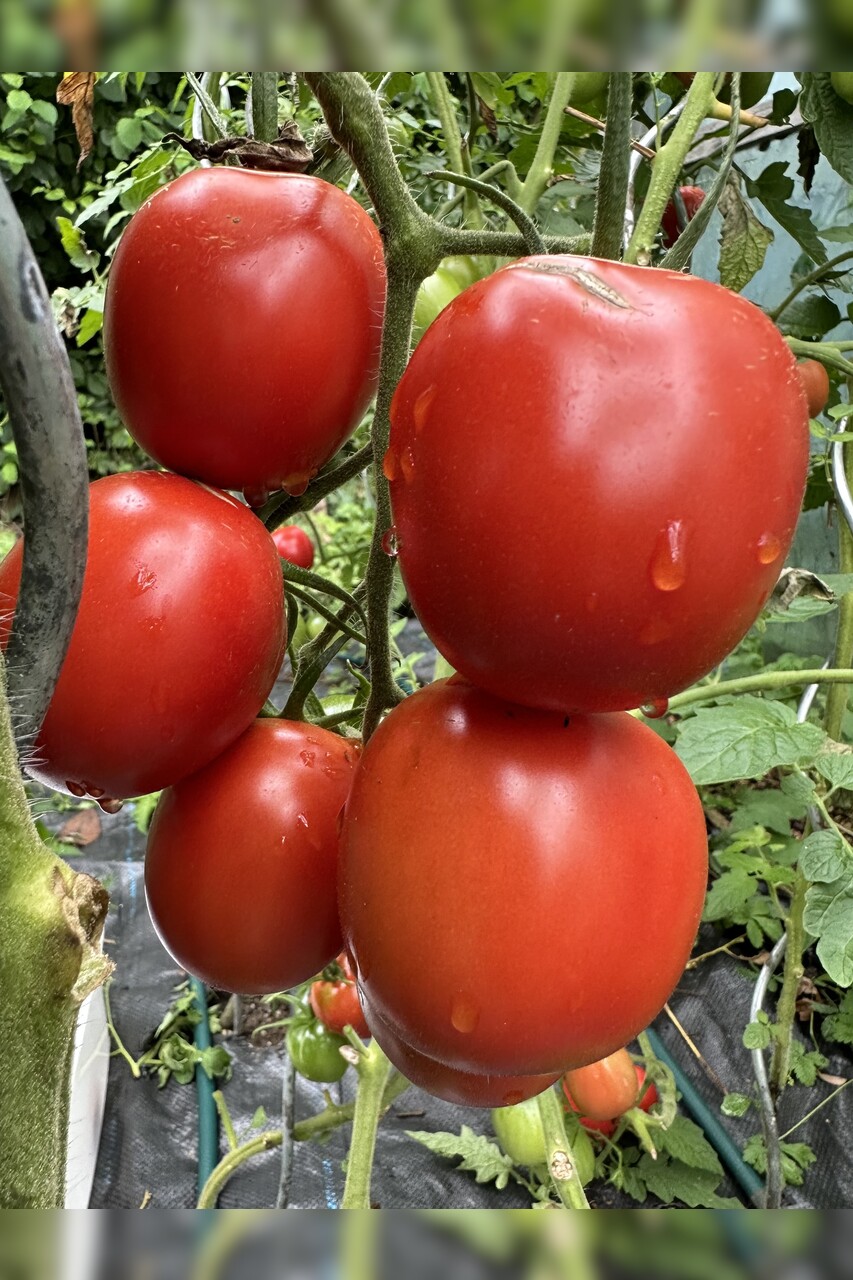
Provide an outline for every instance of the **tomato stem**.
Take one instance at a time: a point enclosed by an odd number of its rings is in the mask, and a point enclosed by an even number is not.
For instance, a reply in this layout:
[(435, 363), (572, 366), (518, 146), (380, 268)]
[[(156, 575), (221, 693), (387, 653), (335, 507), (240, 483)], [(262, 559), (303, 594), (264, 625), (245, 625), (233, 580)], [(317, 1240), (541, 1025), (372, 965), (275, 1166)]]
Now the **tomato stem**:
[(445, 178), (485, 196), (505, 211), (518, 228), (524, 242), (526, 254), (533, 255), (543, 254), (545, 250), (544, 242), (534, 221), (507, 193), (492, 184), (472, 178), (467, 175), (445, 170), (429, 170), (426, 176), (437, 178)]
[(682, 167), (698, 129), (709, 113), (713, 102), (716, 74), (712, 72), (697, 72), (688, 91), (686, 104), (668, 139), (655, 154), (649, 188), (625, 255), (625, 262), (649, 265), (655, 240), (667, 204), (676, 185)]
[(617, 260), (621, 255), (623, 239), (624, 215), (629, 183), (633, 89), (633, 76), (631, 72), (610, 72), (607, 95), (607, 116), (595, 209), (591, 252), (594, 257)]
[(539, 1115), (542, 1122), (548, 1154), (548, 1169), (552, 1183), (564, 1207), (572, 1209), (588, 1209), (589, 1205), (578, 1175), (565, 1129), (562, 1106), (554, 1088), (548, 1088), (538, 1096)]
[(853, 249), (849, 249), (820, 265), (798, 280), (782, 301), (774, 308), (767, 313), (775, 323), (801, 292), (833, 272), (840, 264), (853, 258)]
[(366, 1047), (356, 1067), (358, 1082), (353, 1119), (353, 1129), (347, 1163), (346, 1181), (342, 1202), (343, 1209), (369, 1209), (371, 1175), (378, 1125), (383, 1109), (383, 1099), (391, 1068), (391, 1064), (375, 1040)]
[(771, 1063), (771, 1084), (773, 1093), (777, 1098), (787, 1085), (790, 1067), (793, 1026), (796, 1015), (796, 1004), (800, 982), (803, 976), (803, 954), (805, 947), (804, 912), (808, 882), (798, 868), (785, 927), (788, 935), (785, 959), (783, 980), (776, 1011), (776, 1032)]
[(553, 163), (564, 119), (565, 109), (569, 102), (575, 82), (576, 72), (561, 71), (556, 75), (534, 157), (518, 198), (518, 204), (527, 214), (532, 214), (546, 189), (553, 173)]
[[(440, 121), (445, 149), (450, 161), (450, 168), (458, 173), (470, 168), (470, 159), (466, 167), (456, 109), (448, 87), (445, 72), (441, 71), (426, 72), (431, 95)], [(473, 226), (483, 226), (484, 222), (476, 189), (458, 181), (454, 175), (448, 173), (447, 178), (456, 185), (463, 188), (462, 194), (466, 222)]]
[[(795, 671), (776, 671), (709, 684), (696, 686), (674, 696), (669, 701), (668, 712), (676, 712), (687, 706), (735, 694), (766, 692), (816, 683), (837, 684), (853, 684), (853, 668), (822, 668)], [(632, 712), (637, 715), (642, 713)]]

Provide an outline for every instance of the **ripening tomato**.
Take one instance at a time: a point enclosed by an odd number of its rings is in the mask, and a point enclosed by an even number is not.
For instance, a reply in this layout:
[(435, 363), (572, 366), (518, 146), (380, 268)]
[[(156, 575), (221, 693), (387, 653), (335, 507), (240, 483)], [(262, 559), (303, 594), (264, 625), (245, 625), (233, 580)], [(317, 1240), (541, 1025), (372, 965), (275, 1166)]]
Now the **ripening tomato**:
[(105, 309), (105, 354), (110, 385), (120, 414), (135, 440), (162, 465), (227, 489), (243, 489), (257, 502), (274, 489), (302, 492), (311, 476), (335, 453), (359, 421), (375, 389), (385, 289), (385, 272), (380, 235), (368, 215), (352, 197), (317, 177), (212, 167), (188, 172), (154, 194), (130, 220), (120, 240), (110, 272)]
[(794, 533), (805, 483), (809, 445), (807, 406), (792, 354), (770, 320), (752, 303), (713, 283), (674, 272), (564, 256), (523, 259), (470, 286), (439, 315), (418, 345), (394, 395), (390, 449), (386, 457), (400, 565), (412, 605), (431, 639), (452, 667), (492, 693), (528, 705), (566, 711), (609, 711), (659, 700), (689, 685), (720, 662), (749, 629), (772, 591)]
[(634, 1063), (626, 1049), (622, 1048), (605, 1058), (569, 1071), (564, 1076), (565, 1093), (570, 1096), (576, 1108), (584, 1117), (595, 1120), (610, 1120), (622, 1114), (637, 1103), (639, 1087)]
[[(643, 1089), (647, 1071), (637, 1064), (632, 1064), (636, 1082), (633, 1092), (629, 1095), (626, 1088), (620, 1096), (607, 1092), (606, 1086), (600, 1079), (596, 1081), (597, 1090), (594, 1096), (595, 1103), (603, 1102), (601, 1109), (609, 1111), (613, 1105), (619, 1106), (629, 1096), (628, 1105), (608, 1118), (597, 1119), (590, 1115), (582, 1115), (571, 1090), (570, 1081), (585, 1071), (589, 1071), (602, 1065), (596, 1062), (587, 1068), (581, 1068), (566, 1073), (561, 1082), (565, 1100), (564, 1104), (578, 1119), (585, 1128), (609, 1136), (615, 1131), (619, 1117), (631, 1107), (635, 1106), (647, 1113), (658, 1101), (659, 1097), (655, 1084), (650, 1083)], [(582, 1081), (581, 1090), (589, 1095), (594, 1086)]]
[[(678, 222), (678, 216), (674, 200), (670, 200), (667, 205), (662, 218), (662, 239), (665, 247), (671, 247), (678, 238), (681, 232)], [(701, 188), (693, 186), (683, 186), (678, 189), (684, 205), (688, 222), (692, 220), (705, 198), (705, 191)]]
[(340, 971), (336, 977), (319, 979), (312, 984), (309, 994), (310, 1005), (316, 1017), (329, 1031), (341, 1033), (348, 1024), (359, 1036), (368, 1037), (370, 1032), (362, 1011), (353, 974), (345, 954), (338, 957), (336, 966)]
[(350, 786), (359, 745), (313, 725), (270, 718), (256, 721), (235, 743), (204, 769), (163, 792), (152, 820), (145, 862), (145, 886), (150, 915), (164, 946), (181, 966), (214, 988), (255, 994), (279, 992), (305, 981), (321, 970), (342, 949), (335, 891), (338, 816)]
[(541, 1075), (500, 1075), (459, 1070), (418, 1051), (406, 1042), (363, 1001), (365, 1016), (372, 1035), (394, 1066), (413, 1084), (434, 1096), (457, 1105), (486, 1108), (511, 1106), (536, 1096), (555, 1083), (560, 1075), (552, 1073)]
[(308, 534), (297, 525), (284, 525), (274, 530), (272, 534), (273, 541), (280, 556), (291, 563), (306, 569), (311, 569), (314, 561), (314, 546)]
[[(271, 538), (257, 517), (231, 496), (164, 472), (119, 473), (90, 485), (90, 536), (82, 599), (68, 652), (27, 772), (55, 790), (107, 801), (156, 791), (197, 770), (230, 745), (255, 718), (272, 687), (282, 660), (286, 635), (281, 565)], [(0, 639), (5, 643), (20, 581), (23, 546), (19, 542), (0, 567)]]
[(826, 368), (817, 360), (807, 359), (798, 362), (797, 369), (808, 403), (808, 410), (810, 417), (814, 418), (823, 411), (828, 401), (830, 393), (830, 382)]
[(413, 1050), (461, 1071), (477, 1074), (545, 1075), (600, 1059), (630, 1041), (663, 1007), (684, 968), (698, 925), (707, 879), (706, 829), (701, 805), (683, 764), (658, 735), (630, 715), (570, 717), (509, 705), (455, 677), (418, 691), (390, 712), (365, 747), (346, 808), (342, 830), (339, 893), (344, 940), (355, 964), (368, 1023), (377, 1035), (373, 1014)]

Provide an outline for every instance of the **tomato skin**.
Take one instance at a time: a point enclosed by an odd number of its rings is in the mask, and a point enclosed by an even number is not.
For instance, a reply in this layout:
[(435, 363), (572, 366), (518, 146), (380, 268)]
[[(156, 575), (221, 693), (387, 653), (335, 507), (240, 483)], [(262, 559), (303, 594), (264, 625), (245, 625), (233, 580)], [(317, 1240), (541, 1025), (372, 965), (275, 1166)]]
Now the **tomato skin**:
[(153, 815), (145, 862), (145, 883), (149, 910), (156, 932), (177, 963), (211, 987), (253, 994), (276, 993), (306, 981), (320, 970), (342, 949), (335, 897), (338, 814), (349, 790), (358, 748), (353, 742), (308, 724), (266, 718), (255, 722), (237, 742), (204, 769), (164, 792)]
[[(356, 1033), (363, 1038), (369, 1037), (370, 1031), (361, 1008), (357, 988), (352, 976), (346, 976), (346, 968), (344, 968), (344, 978), (335, 981), (321, 980), (315, 981), (310, 988), (309, 999), (311, 1007), (316, 1017), (328, 1030), (340, 1034), (348, 1024)], [(341, 964), (342, 957), (338, 956), (338, 963)]]
[(154, 194), (132, 217), (122, 236), (111, 268), (105, 306), (105, 356), (111, 389), (121, 416), (136, 441), (162, 465), (227, 489), (302, 491), (311, 475), (336, 452), (358, 423), (375, 389), (386, 274), (379, 232), (365, 211), (341, 190), (315, 177), (216, 167), (189, 171)]
[(824, 409), (828, 401), (830, 393), (830, 382), (827, 370), (819, 361), (808, 359), (797, 362), (797, 369), (808, 403), (808, 410), (811, 418), (817, 417)]
[(314, 562), (314, 546), (308, 534), (297, 525), (284, 525), (273, 531), (272, 538), (280, 557), (302, 568), (311, 569)]
[[(647, 1113), (660, 1097), (653, 1082), (643, 1089), (643, 1085), (646, 1079), (646, 1070), (637, 1064), (632, 1064), (636, 1082), (631, 1101), (612, 1117), (595, 1118), (590, 1115), (580, 1115), (581, 1110), (573, 1095), (571, 1081), (589, 1068), (581, 1068), (574, 1072), (567, 1072), (562, 1079), (562, 1087), (565, 1098), (564, 1105), (574, 1114), (578, 1116), (580, 1122), (586, 1129), (599, 1132), (609, 1137), (615, 1132), (619, 1117), (632, 1106), (636, 1106)], [(605, 1084), (600, 1081), (586, 1084), (586, 1091), (589, 1096), (596, 1088), (595, 1101), (610, 1100), (600, 1109), (609, 1109), (613, 1105), (621, 1105), (627, 1095), (627, 1089), (619, 1096), (618, 1090), (608, 1095)], [(581, 1085), (581, 1093), (585, 1092), (583, 1079)], [(600, 1067), (600, 1063), (590, 1064), (595, 1067)]]
[[(796, 525), (806, 478), (809, 446), (807, 407), (793, 356), (772, 323), (753, 304), (715, 284), (673, 272), (579, 258), (552, 256), (513, 263), (467, 289), (440, 314), (416, 349), (394, 395), (388, 467), (400, 565), (410, 600), (427, 633), (453, 668), (492, 693), (528, 705), (572, 712), (626, 709), (667, 697), (712, 670), (745, 634), (773, 589)], [(497, 601), (501, 602), (499, 620), (485, 628)]]
[[(123, 798), (159, 790), (205, 765), (243, 733), (259, 711), (273, 685), (283, 656), (286, 634), (280, 562), (269, 534), (242, 502), (175, 475), (141, 471), (103, 478), (90, 485), (90, 539), (81, 604), (69, 650), (28, 770), (32, 777), (59, 791), (69, 791), (68, 783), (102, 797)], [(23, 549), (21, 540), (0, 566), (0, 616), (11, 613), (19, 587)], [(0, 641), (5, 645), (10, 625), (8, 615), (0, 624)]]
[(541, 1075), (514, 1075), (479, 1073), (459, 1070), (418, 1051), (396, 1034), (363, 997), (363, 1008), (370, 1032), (391, 1062), (411, 1083), (434, 1096), (457, 1105), (485, 1108), (510, 1106), (534, 1097), (555, 1083), (560, 1075), (552, 1073)]
[(345, 1038), (330, 1032), (318, 1021), (299, 1022), (291, 1025), (286, 1038), (287, 1049), (297, 1072), (308, 1080), (321, 1083), (332, 1083), (342, 1079), (348, 1064), (339, 1051), (348, 1044)]
[[(367, 1021), (377, 1035), (371, 1011), (411, 1048), (457, 1070), (478, 1074), (545, 1075), (601, 1058), (627, 1043), (658, 1014), (684, 969), (698, 925), (707, 879), (707, 842), (702, 808), (685, 768), (668, 746), (640, 721), (626, 715), (567, 717), (511, 706), (455, 677), (420, 690), (391, 711), (364, 750), (345, 811), (341, 840), (339, 894), (344, 940), (357, 968)], [(548, 968), (548, 983), (531, 981), (531, 965)]]
[(623, 1048), (605, 1058), (567, 1072), (564, 1077), (564, 1089), (572, 1099), (577, 1109), (586, 1118), (594, 1120), (610, 1120), (622, 1114), (636, 1103), (638, 1096), (638, 1082), (633, 1061), (627, 1051)]
[[(663, 215), (661, 226), (663, 243), (666, 248), (671, 247), (679, 237), (681, 230), (678, 224), (678, 218), (674, 200), (669, 200)], [(688, 222), (692, 220), (705, 198), (705, 192), (702, 188), (690, 186), (681, 186), (679, 191), (685, 206)]]

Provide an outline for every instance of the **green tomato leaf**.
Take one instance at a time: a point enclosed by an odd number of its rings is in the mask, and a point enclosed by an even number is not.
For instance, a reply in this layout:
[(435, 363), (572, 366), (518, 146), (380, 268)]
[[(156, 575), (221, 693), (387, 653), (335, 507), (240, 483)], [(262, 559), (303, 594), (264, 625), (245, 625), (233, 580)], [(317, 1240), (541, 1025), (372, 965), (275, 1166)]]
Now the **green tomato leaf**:
[(817, 769), (833, 788), (840, 788), (853, 791), (853, 752), (849, 748), (828, 751), (818, 757), (815, 762)]
[(676, 1159), (655, 1160), (645, 1153), (640, 1162), (639, 1173), (649, 1190), (667, 1205), (678, 1201), (692, 1208), (743, 1208), (738, 1199), (720, 1197), (716, 1190), (721, 1180), (722, 1174), (687, 1165)]
[(769, 1047), (772, 1037), (772, 1033), (765, 1014), (763, 1020), (759, 1014), (759, 1019), (747, 1025), (743, 1033), (742, 1040), (745, 1048), (749, 1050), (763, 1050)]
[(714, 881), (707, 895), (702, 917), (703, 921), (710, 922), (728, 919), (744, 911), (756, 891), (756, 880), (748, 871), (738, 868), (723, 873)]
[(848, 991), (844, 996), (837, 1011), (823, 1019), (822, 1026), (822, 1035), (824, 1039), (837, 1043), (853, 1045), (853, 991)]
[(736, 292), (740, 292), (763, 266), (767, 250), (774, 238), (774, 233), (760, 222), (741, 193), (738, 182), (730, 177), (718, 203), (723, 222), (720, 238), (719, 270), (721, 284)]
[(723, 1171), (716, 1153), (704, 1135), (700, 1127), (685, 1116), (677, 1115), (668, 1129), (662, 1130), (655, 1135), (659, 1149), (665, 1151), (686, 1166), (717, 1175), (718, 1179), (722, 1177)]
[[(815, 1162), (816, 1157), (812, 1149), (805, 1144), (780, 1142), (783, 1181), (787, 1185), (803, 1185), (803, 1171)], [(758, 1134), (750, 1138), (743, 1150), (743, 1159), (761, 1175), (767, 1174), (767, 1156), (764, 1135)]]
[(781, 702), (743, 696), (734, 703), (701, 709), (683, 725), (675, 750), (698, 786), (736, 780), (763, 777), (771, 768), (789, 766), (813, 759), (825, 744), (826, 736), (818, 726), (797, 723), (795, 711)]
[(801, 843), (799, 863), (800, 869), (809, 881), (829, 884), (842, 878), (853, 870), (853, 852), (839, 832), (834, 830), (821, 830), (812, 833)]
[(849, 876), (845, 876), (828, 884), (812, 884), (807, 891), (804, 919), (805, 928), (817, 940), (817, 954), (831, 980), (846, 988), (853, 983), (853, 885)]
[(749, 1096), (734, 1092), (726, 1094), (721, 1104), (721, 1110), (724, 1115), (738, 1118), (743, 1116), (753, 1104), (753, 1100)]
[(841, 322), (841, 313), (835, 303), (821, 292), (813, 292), (802, 295), (783, 311), (779, 319), (780, 328), (789, 335), (803, 339), (821, 338)]
[(800, 99), (800, 107), (804, 120), (812, 125), (816, 139), (822, 153), (835, 171), (849, 183), (853, 183), (853, 107), (838, 95), (832, 85), (829, 71), (798, 73), (802, 88)]
[(770, 165), (756, 178), (745, 177), (746, 192), (751, 198), (759, 200), (771, 215), (795, 240), (814, 262), (821, 264), (827, 261), (827, 252), (812, 221), (809, 211), (790, 202), (794, 192), (794, 181), (787, 173), (787, 162), (780, 161)]
[(62, 246), (73, 266), (84, 272), (88, 272), (96, 268), (100, 260), (100, 255), (96, 252), (88, 249), (83, 233), (67, 217), (59, 216), (57, 220)]
[(793, 1040), (791, 1046), (791, 1053), (789, 1078), (795, 1079), (798, 1083), (807, 1087), (812, 1087), (816, 1084), (819, 1072), (823, 1070), (829, 1065), (828, 1060), (824, 1055), (817, 1051), (808, 1051), (800, 1041)]
[(467, 1126), (463, 1125), (459, 1135), (443, 1132), (407, 1131), (407, 1135), (420, 1143), (433, 1153), (449, 1159), (459, 1158), (462, 1162), (456, 1167), (461, 1171), (473, 1172), (477, 1183), (495, 1182), (498, 1190), (505, 1189), (514, 1166), (512, 1160), (502, 1152), (498, 1145), (484, 1136), (476, 1134)]

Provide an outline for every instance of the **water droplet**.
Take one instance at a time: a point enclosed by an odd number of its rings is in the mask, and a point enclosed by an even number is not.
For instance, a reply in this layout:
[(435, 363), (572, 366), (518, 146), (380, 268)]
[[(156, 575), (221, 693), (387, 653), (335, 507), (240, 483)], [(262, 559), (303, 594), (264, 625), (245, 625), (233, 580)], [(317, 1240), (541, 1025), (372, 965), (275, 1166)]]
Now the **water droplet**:
[(645, 646), (657, 644), (669, 639), (672, 634), (672, 624), (667, 620), (658, 616), (653, 616), (645, 622), (638, 635), (638, 643)]
[(116, 814), (121, 811), (124, 805), (124, 801), (115, 799), (108, 797), (104, 797), (98, 800), (99, 807), (106, 813), (111, 814)]
[(406, 483), (410, 483), (414, 477), (415, 464), (413, 452), (411, 447), (407, 447), (401, 456), (400, 461), (400, 466), (403, 478)]
[(315, 753), (307, 750), (300, 751), (300, 758), (305, 766), (314, 768)]
[(324, 775), (330, 778), (335, 778), (341, 776), (344, 772), (344, 770), (328, 765), (324, 766), (322, 771)]
[(303, 494), (309, 485), (310, 473), (295, 473), (291, 475), (283, 478), (280, 483), (282, 489), (291, 496), (299, 496)]
[(397, 455), (393, 448), (389, 447), (384, 455), (382, 468), (384, 476), (389, 482), (393, 482), (399, 478), (399, 460)]
[(641, 712), (646, 718), (653, 719), (658, 719), (663, 717), (668, 710), (669, 704), (668, 698), (654, 699), (640, 707)]
[(782, 547), (779, 539), (771, 533), (765, 533), (758, 539), (757, 550), (759, 562), (763, 565), (769, 565), (778, 558), (781, 553)]
[(454, 997), (451, 1009), (451, 1023), (455, 1030), (461, 1033), (466, 1034), (473, 1032), (479, 1023), (480, 1017), (480, 1008), (469, 994), (461, 992)]
[(85, 781), (82, 783), (88, 795), (95, 799), (101, 799), (105, 794), (104, 789)]
[(650, 571), (653, 584), (658, 589), (665, 592), (671, 592), (682, 587), (686, 579), (686, 565), (685, 546), (686, 534), (684, 522), (680, 520), (671, 520), (658, 536), (650, 564)]
[(399, 544), (396, 526), (392, 526), (384, 532), (381, 539), (381, 546), (383, 551), (389, 556), (394, 557), (398, 556)]
[(413, 419), (416, 433), (420, 433), (425, 425), (427, 420), (428, 414), (437, 392), (437, 386), (433, 385), (421, 393), (417, 398), (414, 404), (413, 411)]
[(269, 498), (269, 494), (268, 489), (260, 487), (256, 488), (248, 487), (243, 490), (243, 495), (247, 503), (251, 508), (256, 509), (262, 507)]
[(86, 795), (86, 789), (85, 785), (71, 781), (66, 780), (65, 785), (68, 792), (74, 796), (80, 798)]
[(305, 814), (301, 813), (297, 815), (296, 821), (306, 829), (309, 825), (308, 820)]

